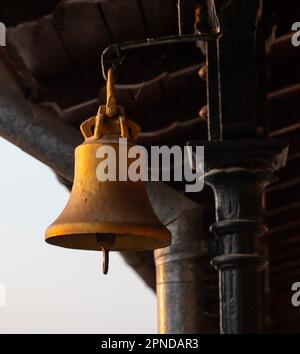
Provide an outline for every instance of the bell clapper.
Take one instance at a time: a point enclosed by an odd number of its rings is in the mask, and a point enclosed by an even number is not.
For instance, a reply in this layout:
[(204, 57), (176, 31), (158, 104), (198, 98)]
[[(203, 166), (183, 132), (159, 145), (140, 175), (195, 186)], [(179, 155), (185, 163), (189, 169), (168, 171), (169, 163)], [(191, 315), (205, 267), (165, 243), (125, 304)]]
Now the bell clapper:
[(109, 250), (106, 248), (102, 247), (103, 255), (103, 265), (102, 270), (103, 268), (103, 274), (107, 274), (109, 269)]
[(109, 251), (115, 243), (116, 239), (116, 235), (114, 234), (96, 234), (96, 239), (99, 244), (99, 249), (101, 249), (103, 253), (103, 274), (107, 274), (108, 273), (109, 265)]

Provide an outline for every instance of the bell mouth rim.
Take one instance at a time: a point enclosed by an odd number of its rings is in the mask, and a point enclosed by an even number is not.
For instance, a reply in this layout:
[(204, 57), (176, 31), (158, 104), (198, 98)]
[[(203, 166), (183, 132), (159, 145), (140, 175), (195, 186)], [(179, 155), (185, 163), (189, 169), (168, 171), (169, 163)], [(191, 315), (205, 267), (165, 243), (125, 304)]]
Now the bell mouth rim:
[[(108, 224), (105, 225), (101, 224), (77, 223), (72, 225), (64, 224), (50, 226), (46, 231), (45, 237), (45, 241), (50, 244), (66, 248), (77, 249), (94, 250), (98, 251), (105, 247), (109, 248), (110, 251), (145, 251), (168, 247), (171, 245), (171, 233), (167, 228), (159, 227), (146, 227), (128, 224), (123, 226)], [(104, 242), (97, 241), (97, 234), (114, 234), (116, 237), (116, 242), (112, 245), (108, 245)], [(127, 229), (131, 229), (130, 233)]]

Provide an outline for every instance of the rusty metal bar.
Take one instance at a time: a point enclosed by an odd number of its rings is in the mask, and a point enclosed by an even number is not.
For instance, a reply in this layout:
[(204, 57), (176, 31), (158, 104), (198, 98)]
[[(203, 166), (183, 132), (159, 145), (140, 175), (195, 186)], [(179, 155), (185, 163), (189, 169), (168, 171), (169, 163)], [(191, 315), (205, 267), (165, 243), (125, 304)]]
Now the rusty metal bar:
[(27, 153), (33, 156), (53, 169), (60, 175), (70, 180), (73, 180), (74, 147), (82, 142), (81, 134), (74, 128), (67, 125), (56, 117), (54, 113), (29, 103), (22, 97), (16, 94), (6, 86), (0, 77), (0, 135), (4, 138), (17, 146)]

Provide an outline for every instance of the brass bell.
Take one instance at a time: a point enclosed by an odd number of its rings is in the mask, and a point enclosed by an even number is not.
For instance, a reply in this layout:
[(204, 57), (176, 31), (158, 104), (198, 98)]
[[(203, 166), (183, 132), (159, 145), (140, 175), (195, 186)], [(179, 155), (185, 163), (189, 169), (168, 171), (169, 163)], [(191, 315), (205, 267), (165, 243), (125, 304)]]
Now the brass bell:
[[(97, 116), (87, 120), (80, 126), (85, 139), (84, 143), (77, 147), (75, 151), (75, 172), (73, 186), (69, 200), (64, 210), (54, 223), (46, 231), (46, 242), (58, 246), (75, 249), (94, 250), (102, 250), (104, 254), (103, 272), (107, 274), (108, 266), (108, 251), (138, 251), (151, 250), (168, 246), (171, 242), (170, 232), (164, 227), (155, 214), (149, 201), (145, 187), (144, 182), (140, 181), (99, 181), (96, 174), (96, 170), (100, 160), (96, 155), (97, 151), (101, 146), (112, 147), (118, 158), (120, 151), (119, 137), (127, 138), (127, 149), (134, 145), (140, 129), (135, 123), (125, 117), (123, 108), (116, 105), (112, 70), (109, 70), (107, 84), (107, 101), (106, 106), (100, 106)], [(135, 160), (127, 159), (128, 165)]]

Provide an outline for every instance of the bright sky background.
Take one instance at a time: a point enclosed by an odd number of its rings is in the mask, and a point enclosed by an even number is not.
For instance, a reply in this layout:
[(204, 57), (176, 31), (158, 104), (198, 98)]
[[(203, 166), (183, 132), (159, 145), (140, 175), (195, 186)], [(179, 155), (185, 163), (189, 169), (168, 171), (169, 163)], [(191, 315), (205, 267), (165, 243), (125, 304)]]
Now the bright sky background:
[(46, 244), (44, 240), (44, 231), (59, 214), (64, 207), (68, 198), (68, 191), (59, 184), (51, 170), (16, 147), (0, 138), (0, 282), (6, 285), (6, 307), (0, 307), (0, 333), (156, 333), (156, 300), (152, 291), (148, 289), (131, 268), (127, 266), (118, 254), (112, 253), (110, 259), (110, 273), (106, 276), (102, 275), (101, 270), (102, 255), (96, 252), (81, 251), (60, 248)]

